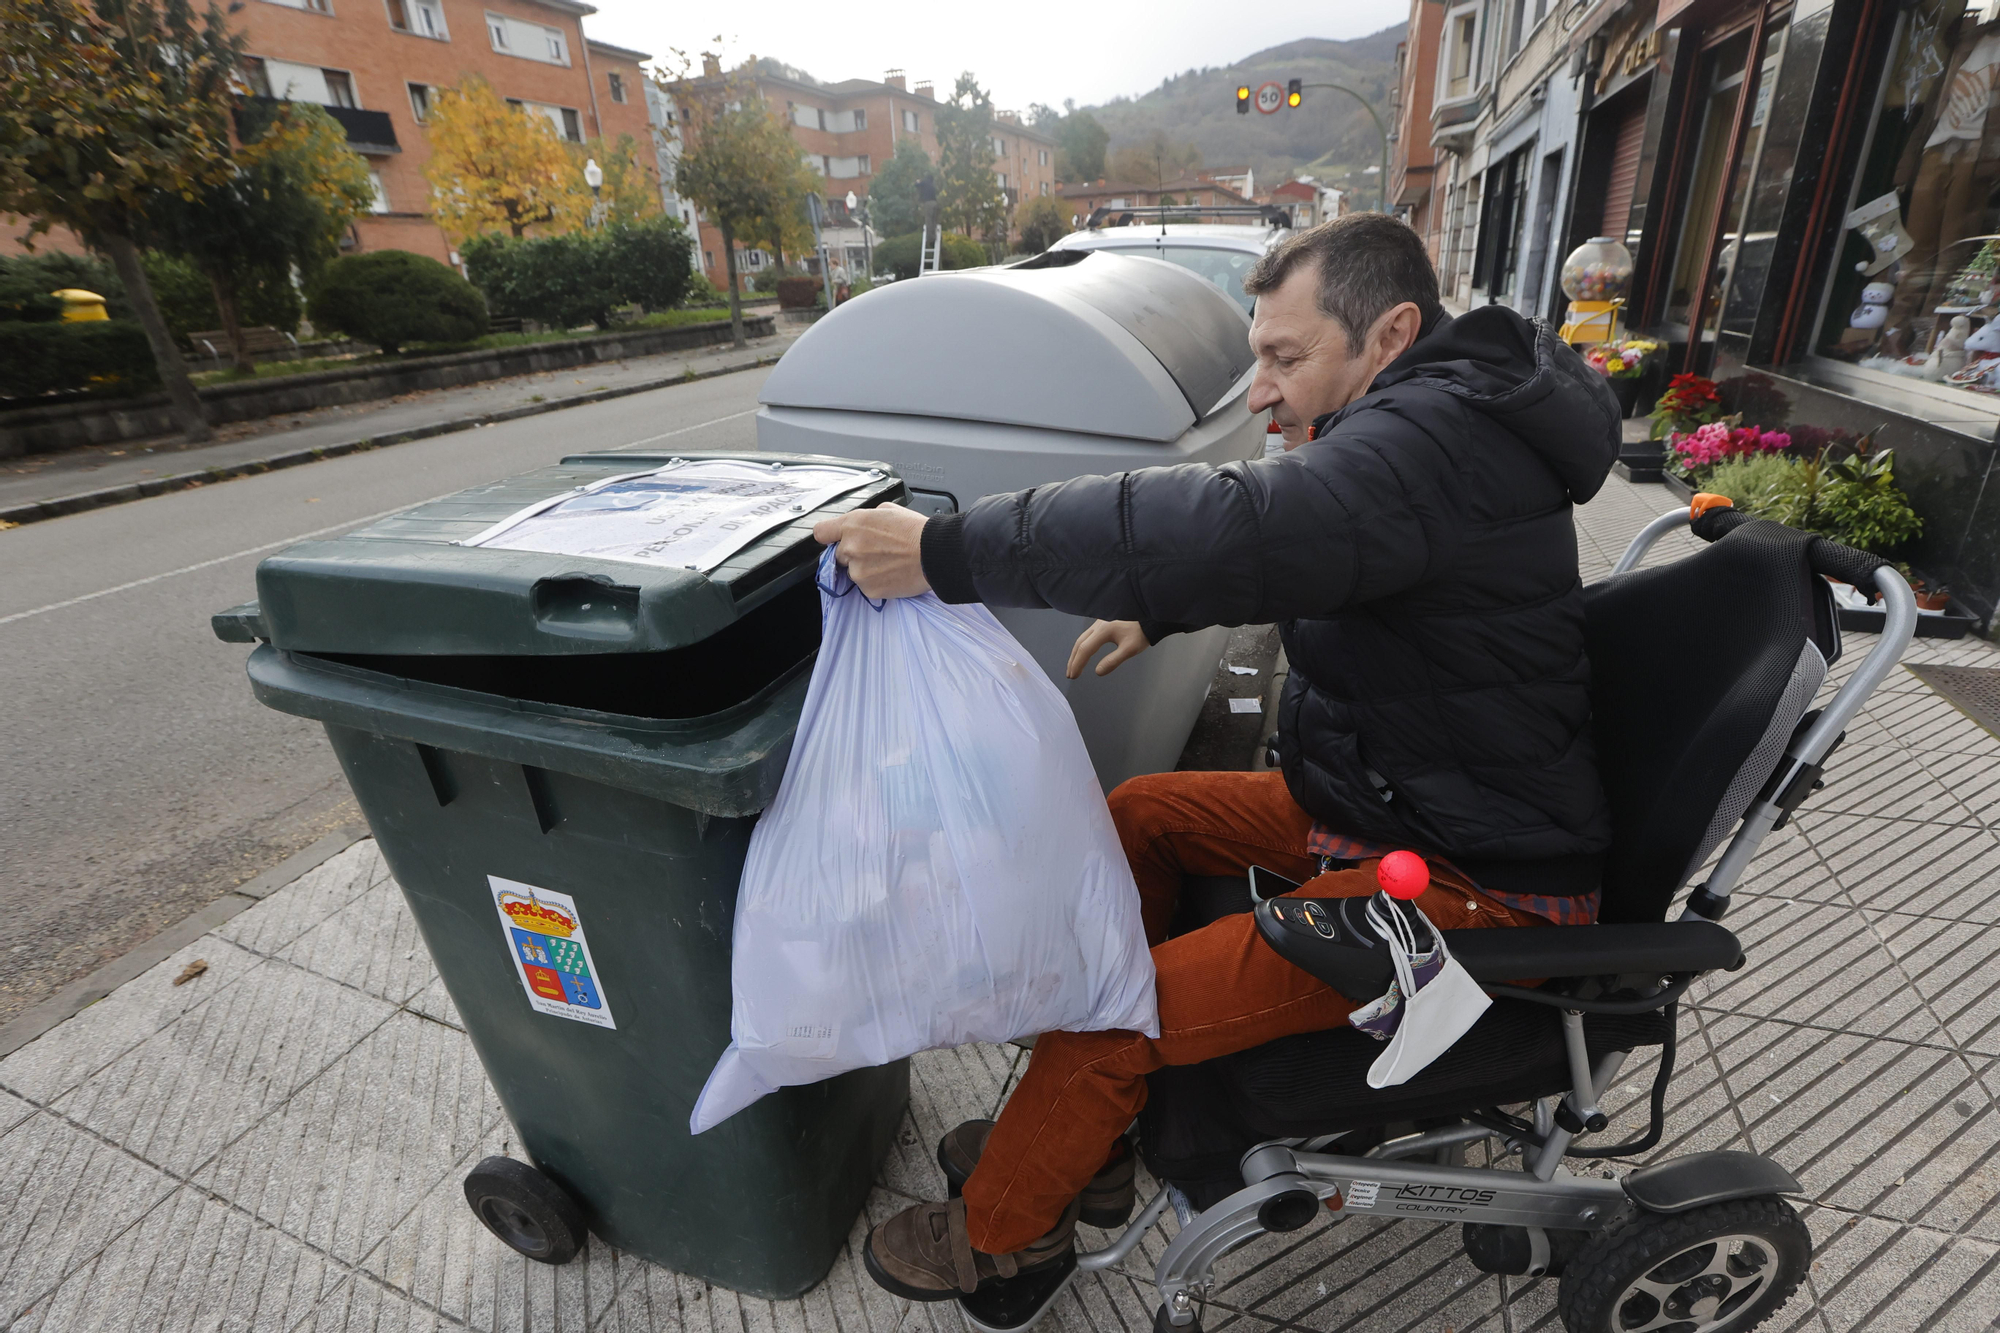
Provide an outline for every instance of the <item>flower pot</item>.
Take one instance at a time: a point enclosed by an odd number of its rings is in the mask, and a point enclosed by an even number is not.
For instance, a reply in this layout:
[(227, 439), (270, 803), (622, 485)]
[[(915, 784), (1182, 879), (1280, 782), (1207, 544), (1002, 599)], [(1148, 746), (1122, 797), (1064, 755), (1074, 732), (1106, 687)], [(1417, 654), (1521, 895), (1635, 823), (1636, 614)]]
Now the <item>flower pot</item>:
[(1654, 356), (1645, 361), (1640, 375), (1636, 379), (1636, 399), (1632, 415), (1644, 416), (1652, 413), (1667, 383), (1666, 363), (1662, 357)]
[(1640, 376), (1611, 376), (1609, 382), (1620, 408), (1621, 416), (1629, 419), (1634, 416), (1641, 380)]
[(1919, 610), (1942, 612), (1948, 608), (1950, 601), (1950, 594), (1946, 592), (1917, 591), (1914, 596)]

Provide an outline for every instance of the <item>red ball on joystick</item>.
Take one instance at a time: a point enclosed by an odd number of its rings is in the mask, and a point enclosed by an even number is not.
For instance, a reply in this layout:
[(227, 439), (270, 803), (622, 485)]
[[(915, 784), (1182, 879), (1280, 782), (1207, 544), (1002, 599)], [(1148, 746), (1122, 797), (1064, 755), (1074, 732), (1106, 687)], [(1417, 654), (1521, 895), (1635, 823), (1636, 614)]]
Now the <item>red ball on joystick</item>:
[(1398, 850), (1383, 856), (1378, 864), (1377, 877), (1383, 891), (1393, 898), (1404, 901), (1414, 900), (1424, 892), (1430, 881), (1430, 871), (1422, 857), (1412, 851)]

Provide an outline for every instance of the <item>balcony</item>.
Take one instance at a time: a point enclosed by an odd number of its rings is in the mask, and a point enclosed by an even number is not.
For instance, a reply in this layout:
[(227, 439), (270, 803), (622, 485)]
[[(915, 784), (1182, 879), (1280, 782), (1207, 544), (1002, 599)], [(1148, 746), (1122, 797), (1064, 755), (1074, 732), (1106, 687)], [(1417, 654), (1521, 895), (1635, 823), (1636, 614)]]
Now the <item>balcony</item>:
[(387, 112), (334, 106), (327, 106), (323, 108), (344, 130), (351, 150), (362, 155), (386, 155), (401, 153), (391, 118)]
[(1476, 127), (1490, 106), (1490, 88), (1481, 88), (1470, 95), (1436, 102), (1431, 113), (1431, 143), (1434, 149), (1462, 154), (1471, 146)]
[[(341, 127), (351, 150), (365, 156), (382, 156), (401, 153), (391, 118), (387, 112), (327, 105), (320, 106)], [(261, 113), (281, 104), (285, 100), (263, 97), (246, 98), (246, 109)], [(245, 132), (245, 116), (239, 111), (237, 118), (238, 134)], [(251, 117), (252, 123), (262, 123), (264, 116), (260, 114)]]

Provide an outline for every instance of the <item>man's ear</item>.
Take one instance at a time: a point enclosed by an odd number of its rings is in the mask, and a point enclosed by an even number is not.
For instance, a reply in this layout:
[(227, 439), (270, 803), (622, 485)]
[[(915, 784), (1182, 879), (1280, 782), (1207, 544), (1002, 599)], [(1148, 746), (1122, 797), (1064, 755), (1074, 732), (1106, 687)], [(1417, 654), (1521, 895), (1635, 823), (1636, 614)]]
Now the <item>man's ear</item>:
[(1423, 321), (1421, 311), (1415, 303), (1403, 302), (1386, 311), (1376, 322), (1370, 341), (1378, 373), (1406, 352), (1420, 335)]

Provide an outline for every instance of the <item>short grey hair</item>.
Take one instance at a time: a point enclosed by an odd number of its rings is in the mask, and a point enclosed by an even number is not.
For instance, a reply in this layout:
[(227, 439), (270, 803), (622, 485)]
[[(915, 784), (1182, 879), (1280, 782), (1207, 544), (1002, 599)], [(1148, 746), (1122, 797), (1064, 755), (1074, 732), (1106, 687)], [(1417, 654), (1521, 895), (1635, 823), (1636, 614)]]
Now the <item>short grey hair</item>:
[(1421, 238), (1403, 220), (1382, 213), (1357, 213), (1336, 218), (1292, 236), (1264, 254), (1243, 280), (1243, 289), (1254, 297), (1277, 289), (1300, 267), (1311, 264), (1318, 272), (1317, 309), (1342, 327), (1351, 351), (1360, 347), (1377, 320), (1388, 310), (1406, 301), (1417, 305), (1426, 327), (1442, 309), (1436, 273)]

